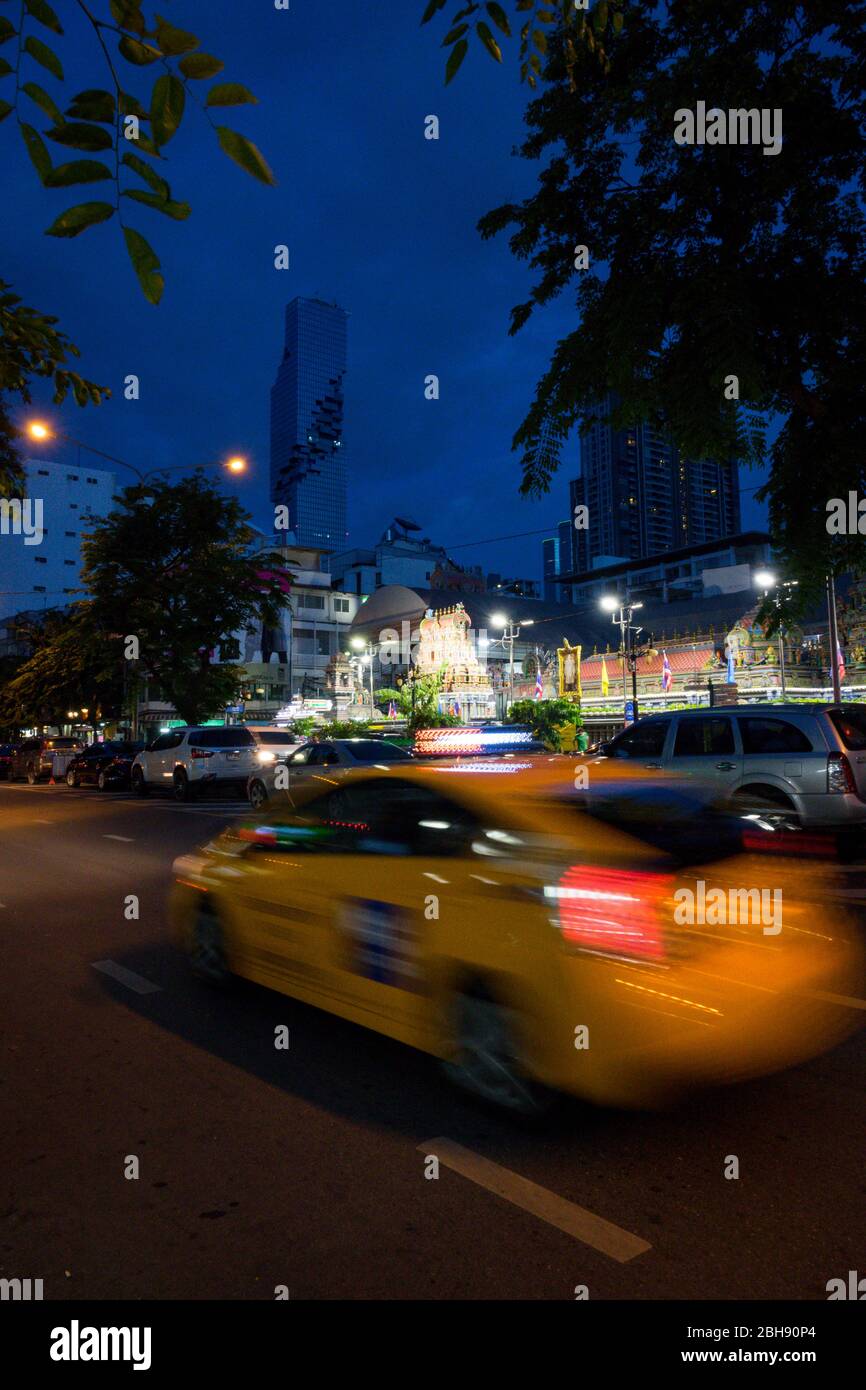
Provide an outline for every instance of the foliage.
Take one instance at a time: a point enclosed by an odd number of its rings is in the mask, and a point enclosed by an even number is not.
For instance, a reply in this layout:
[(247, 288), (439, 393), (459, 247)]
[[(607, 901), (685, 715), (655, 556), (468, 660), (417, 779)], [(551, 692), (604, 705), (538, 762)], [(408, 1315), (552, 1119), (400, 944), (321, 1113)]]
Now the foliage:
[(580, 705), (576, 702), (565, 699), (536, 700), (530, 699), (515, 700), (505, 717), (505, 722), (516, 724), (527, 725), (532, 729), (533, 735), (551, 749), (558, 750), (561, 746), (561, 726), (571, 724), (580, 724), (581, 713)]
[(25, 485), (25, 476), (21, 458), (16, 443), (18, 432), (9, 418), (5, 404), (0, 396), (0, 498), (23, 497)]
[[(820, 598), (823, 574), (864, 568), (864, 537), (827, 535), (827, 500), (866, 492), (863, 440), (866, 423), (866, 248), (863, 56), (866, 49), (866, 8), (812, 0), (745, 0), (734, 7), (709, 0), (649, 7), (624, 0), (618, 25), (614, 6), (595, 4), (588, 22), (593, 42), (575, 46), (559, 5), (550, 5), (542, 85), (528, 106), (522, 156), (541, 165), (534, 194), (488, 213), (478, 224), (484, 238), (509, 230), (511, 251), (536, 273), (528, 299), (512, 309), (511, 332), (516, 334), (536, 310), (565, 294), (575, 306), (574, 327), (556, 346), (513, 444), (522, 455), (524, 494), (547, 492), (569, 430), (605, 417), (621, 428), (642, 420), (669, 430), (685, 456), (771, 464), (770, 479), (758, 496), (766, 501), (780, 570), (799, 579), (797, 610)], [(679, 145), (673, 138), (677, 111), (694, 111), (698, 98), (722, 110), (782, 111), (783, 149), (768, 156), (761, 144)], [(576, 269), (575, 246), (588, 247), (589, 268)], [(765, 438), (769, 421), (781, 428), (769, 449)], [(604, 28), (605, 63), (593, 50)], [(430, 17), (444, 7), (433, 0)]]
[(71, 388), (78, 405), (99, 404), (102, 398), (110, 395), (110, 391), (80, 376), (68, 363), (68, 358), (80, 356), (78, 348), (56, 327), (57, 319), (24, 305), (8, 283), (0, 279), (0, 391), (14, 391), (27, 403), (31, 402), (30, 379), (35, 376), (53, 379), (55, 404), (62, 403)]
[(428, 676), (417, 676), (400, 680), (396, 688), (381, 689), (377, 692), (376, 699), (380, 706), (395, 702), (399, 714), (406, 719), (406, 730), (413, 733), (419, 729), (458, 726), (463, 722), (458, 716), (441, 712), (438, 705), (442, 689), (442, 673), (434, 673)]
[(0, 689), (0, 722), (12, 728), (68, 723), (68, 710), (87, 711), (87, 719), (91, 724), (121, 715), (123, 699), (123, 671), (120, 659), (100, 638), (92, 623), (92, 613), (90, 604), (80, 602), (69, 613), (51, 609), (20, 629), (22, 639), (32, 644), (33, 650)]
[(185, 721), (192, 724), (212, 716), (233, 699), (242, 681), (242, 668), (213, 663), (214, 650), (254, 621), (274, 625), (285, 599), (286, 576), (276, 554), (251, 554), (254, 535), (248, 516), (235, 498), (225, 498), (201, 471), (172, 484), (160, 478), (122, 489), (116, 510), (95, 522), (83, 545), (82, 580), (92, 601), (92, 623), (118, 662), (122, 659), (125, 635), (137, 636), (142, 669), (151, 675)]
[(316, 730), (314, 735), (326, 739), (336, 739), (356, 737), (369, 737), (370, 721), (366, 720), (357, 720), (345, 719), (343, 720), (331, 720)]
[[(462, 65), (471, 41), (479, 42), (494, 61), (502, 62), (502, 39), (512, 39), (514, 34), (507, 11), (512, 10), (519, 37), (519, 70), (521, 79), (532, 89), (536, 88), (544, 57), (553, 38), (564, 35), (569, 70), (573, 69), (579, 50), (588, 53), (604, 73), (609, 72), (610, 62), (605, 47), (605, 33), (617, 34), (621, 32), (626, 0), (598, 0), (589, 16), (576, 8), (576, 0), (509, 0), (504, 5), (494, 0), (471, 0), (455, 12), (442, 43), (450, 49), (445, 68), (446, 85), (452, 80)], [(420, 23), (425, 24), (446, 8), (449, 0), (428, 0)], [(517, 16), (529, 15), (523, 22)]]
[(248, 174), (265, 184), (274, 184), (274, 176), (262, 154), (245, 135), (214, 120), (212, 113), (227, 107), (257, 103), (253, 94), (240, 83), (217, 81), (199, 98), (197, 85), (218, 76), (225, 66), (220, 59), (200, 50), (200, 38), (154, 13), (139, 0), (76, 0), (78, 10), (92, 30), (107, 87), (88, 86), (72, 94), (66, 88), (66, 77), (57, 39), (63, 37), (63, 25), (48, 0), (23, 0), (16, 22), (0, 16), (0, 45), (9, 45), (10, 59), (0, 57), (0, 95), (0, 121), (14, 113), (26, 151), (43, 185), (53, 190), (100, 183), (110, 185), (104, 197), (68, 206), (46, 230), (48, 235), (67, 239), (105, 221), (117, 220), (144, 296), (154, 305), (162, 296), (164, 281), (158, 256), (142, 233), (126, 222), (127, 201), (179, 222), (190, 216), (190, 205), (174, 196), (166, 177), (166, 148), (181, 127), (188, 102), (198, 101), (222, 151)]

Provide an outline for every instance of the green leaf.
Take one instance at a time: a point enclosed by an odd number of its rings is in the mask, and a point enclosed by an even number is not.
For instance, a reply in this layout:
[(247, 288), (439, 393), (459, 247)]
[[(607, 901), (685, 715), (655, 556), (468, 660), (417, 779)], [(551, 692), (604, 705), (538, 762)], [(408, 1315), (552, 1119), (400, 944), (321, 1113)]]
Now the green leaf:
[(445, 76), (445, 80), (446, 86), (453, 79), (460, 67), (465, 57), (468, 50), (468, 41), (464, 38), (457, 43), (452, 50), (446, 63)]
[(218, 126), (216, 129), (220, 145), (224, 152), (242, 168), (262, 182), (271, 185), (276, 185), (276, 179), (266, 161), (256, 146), (244, 136), (224, 126)]
[(75, 95), (66, 113), (71, 118), (114, 125), (116, 117), (114, 95), (108, 91), (97, 89), (88, 89)]
[(18, 32), (9, 20), (4, 17), (0, 17), (0, 44), (1, 44), (16, 36)]
[(205, 79), (216, 75), (224, 69), (224, 63), (211, 55), (203, 53), (192, 53), (182, 58), (178, 64), (179, 70), (189, 79)]
[(476, 24), (476, 31), (485, 47), (494, 59), (499, 62), (502, 62), (502, 53), (488, 25), (483, 21)]
[(62, 65), (54, 52), (40, 40), (28, 35), (23, 46), (25, 51), (39, 63), (61, 81), (64, 77)]
[(534, 44), (541, 54), (546, 54), (548, 43), (547, 36), (543, 30), (535, 29), (532, 36)]
[(30, 158), (40, 176), (44, 184), (52, 169), (52, 160), (48, 150), (37, 131), (30, 125), (21, 122), (20, 130)]
[(146, 298), (152, 305), (160, 302), (164, 288), (164, 279), (160, 272), (160, 264), (156, 255), (144, 237), (132, 228), (124, 228), (124, 235), (129, 256)]
[(113, 178), (112, 172), (102, 162), (91, 160), (75, 160), (55, 166), (44, 180), (46, 187), (59, 187), (68, 186), (78, 183), (90, 183)]
[(185, 53), (198, 47), (200, 41), (196, 35), (175, 27), (162, 17), (157, 14), (156, 39), (163, 53), (170, 56), (174, 56)]
[(491, 2), (486, 4), (486, 9), (491, 19), (501, 32), (510, 38), (511, 34), (510, 24), (501, 4), (495, 2), (495, 0), (491, 0)]
[(58, 105), (48, 93), (40, 86), (34, 82), (29, 81), (21, 85), (22, 89), (57, 126), (64, 125), (65, 119)]
[(464, 22), (449, 31), (446, 35), (442, 42), (442, 47), (449, 47), (465, 34), (469, 28), (469, 24)]
[(0, 100), (0, 122), (4, 119), (14, 110), (14, 106), (10, 103), (4, 100)]
[(206, 107), (239, 105), (247, 103), (258, 104), (258, 100), (244, 85), (237, 83), (225, 83), (216, 85), (210, 89), (205, 102)]
[(61, 237), (73, 237), (89, 227), (109, 219), (114, 213), (115, 209), (113, 205), (105, 202), (92, 202), (75, 206), (62, 213), (46, 231), (46, 235)]
[(4, 59), (0, 57), (0, 77), (4, 76), (13, 72), (14, 70), (12, 66)]
[(140, 129), (137, 140), (128, 142), (134, 144), (139, 149), (155, 158), (161, 158), (159, 150), (152, 140)]
[(596, 33), (601, 34), (605, 31), (608, 17), (608, 5), (607, 0), (600, 0), (593, 13), (593, 26)]
[(160, 59), (162, 55), (159, 49), (124, 35), (119, 41), (118, 48), (122, 56), (133, 65), (140, 66), (148, 65)]
[(185, 90), (181, 81), (175, 75), (165, 73), (155, 80), (151, 100), (151, 120), (154, 139), (158, 147), (168, 143), (179, 127), (183, 116), (185, 100)]
[(140, 0), (110, 0), (110, 8), (112, 16), (120, 27), (127, 29), (140, 36), (144, 36), (146, 29), (145, 21), (139, 10)]
[(624, 18), (622, 12), (615, 12), (612, 19), (613, 32), (616, 34), (620, 34), (623, 27)]
[(46, 132), (47, 136), (57, 143), (89, 152), (103, 151), (113, 147), (113, 135), (98, 125), (79, 122), (66, 122), (64, 125)]
[(46, 0), (25, 0), (25, 10), (46, 27), (59, 35), (63, 34), (63, 29), (57, 16)]
[(191, 206), (187, 203), (166, 199), (155, 193), (150, 193), (137, 189), (129, 189), (123, 191), (122, 195), (155, 209), (171, 217), (175, 220), (184, 220), (191, 214)]
[(422, 25), (428, 22), (433, 18), (436, 13), (445, 8), (447, 0), (430, 0), (420, 21)]
[(121, 91), (119, 95), (119, 99), (118, 108), (121, 115), (127, 115), (134, 114), (141, 120), (150, 120), (150, 113), (135, 96)]
[(134, 153), (126, 153), (122, 159), (122, 163), (131, 169), (147, 182), (154, 191), (162, 200), (167, 201), (170, 197), (170, 189), (168, 183), (144, 160)]

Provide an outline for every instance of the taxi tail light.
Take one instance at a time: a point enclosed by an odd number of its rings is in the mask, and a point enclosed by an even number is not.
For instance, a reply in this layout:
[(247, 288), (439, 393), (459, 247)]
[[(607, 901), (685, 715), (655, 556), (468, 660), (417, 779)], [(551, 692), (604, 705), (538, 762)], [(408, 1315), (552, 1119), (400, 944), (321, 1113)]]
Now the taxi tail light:
[(213, 756), (213, 751), (195, 747), (191, 748), (191, 756), (193, 760), (206, 759)]
[(850, 794), (857, 794), (857, 788), (856, 783), (851, 766), (846, 754), (839, 752), (832, 752), (828, 755), (827, 778), (827, 791)]
[(663, 960), (666, 955), (663, 928), (663, 905), (670, 896), (674, 882), (673, 876), (658, 873), (575, 865), (568, 869), (552, 892), (558, 901), (559, 927), (567, 943), (575, 948), (620, 956), (625, 955), (644, 960)]

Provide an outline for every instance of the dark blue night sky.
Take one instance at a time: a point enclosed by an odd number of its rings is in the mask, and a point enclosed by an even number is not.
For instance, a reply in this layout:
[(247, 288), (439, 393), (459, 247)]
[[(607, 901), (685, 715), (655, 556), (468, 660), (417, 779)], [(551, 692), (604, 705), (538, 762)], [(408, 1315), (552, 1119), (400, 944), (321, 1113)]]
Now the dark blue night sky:
[[(276, 190), (257, 184), (222, 155), (202, 114), (190, 110), (166, 153), (173, 194), (193, 204), (192, 217), (179, 224), (130, 202), (126, 219), (148, 236), (160, 256), (168, 286), (156, 309), (143, 301), (116, 223), (90, 229), (72, 242), (45, 238), (41, 232), (65, 206), (105, 195), (100, 188), (42, 191), (10, 118), (0, 129), (15, 215), (6, 221), (4, 274), (28, 302), (55, 314), (82, 351), (82, 372), (112, 387), (113, 400), (98, 409), (50, 408), (50, 392), (40, 395), (40, 412), (71, 433), (142, 468), (208, 461), (240, 449), (255, 462), (250, 476), (235, 486), (259, 525), (268, 529), (268, 400), (280, 354), (284, 304), (298, 293), (336, 300), (350, 312), (345, 442), (349, 455), (349, 544), (371, 544), (395, 513), (414, 517), (434, 540), (454, 547), (501, 534), (553, 527), (567, 512), (567, 481), (576, 471), (578, 439), (571, 439), (552, 494), (536, 503), (518, 497), (519, 465), (509, 446), (556, 338), (572, 327), (572, 308), (564, 300), (540, 314), (513, 340), (507, 334), (509, 308), (526, 296), (530, 272), (511, 258), (505, 238), (484, 244), (474, 228), (484, 211), (532, 190), (533, 168), (510, 153), (521, 136), (526, 91), (518, 84), (514, 54), (501, 68), (477, 50), (448, 89), (443, 88), (442, 29), (418, 27), (423, 0), (293, 0), (290, 12), (276, 11), (270, 0), (191, 0), (162, 6), (171, 21), (194, 31), (227, 65), (220, 79), (244, 82), (261, 103), (219, 112), (219, 119), (254, 138), (278, 175)], [(68, 33), (56, 46), (76, 86), (108, 86), (94, 38), (73, 4), (56, 4)], [(455, 558), (512, 574), (540, 574), (540, 537), (455, 550)], [(121, 385), (127, 372), (141, 377), (140, 401), (125, 402)], [(743, 498), (743, 527), (765, 523), (749, 492)], [(441, 400), (425, 402), (422, 382), (429, 372), (441, 377)], [(440, 141), (424, 140), (424, 117), (433, 112), (441, 119)], [(291, 269), (274, 270), (273, 247), (289, 244)], [(32, 74), (53, 93), (57, 85), (47, 73)]]

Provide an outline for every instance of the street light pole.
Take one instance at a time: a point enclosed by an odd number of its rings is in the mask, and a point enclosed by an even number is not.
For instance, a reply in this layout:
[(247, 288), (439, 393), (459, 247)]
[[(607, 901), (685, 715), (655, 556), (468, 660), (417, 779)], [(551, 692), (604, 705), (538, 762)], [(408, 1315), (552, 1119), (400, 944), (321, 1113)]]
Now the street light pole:
[(506, 714), (514, 702), (514, 644), (522, 627), (533, 625), (533, 619), (525, 619), (521, 622), (512, 623), (505, 615), (497, 614), (491, 617), (491, 627), (502, 627), (502, 636), (499, 640), (508, 648), (509, 656), (509, 699)]
[(833, 704), (841, 704), (841, 687), (838, 660), (838, 632), (835, 591), (835, 583), (833, 573), (828, 573), (826, 580), (828, 615), (829, 637), (831, 652), (831, 667), (833, 694)]
[(620, 628), (623, 696), (623, 718), (624, 726), (628, 725), (627, 665), (631, 667), (633, 692), (632, 696), (633, 716), (637, 716), (637, 697), (636, 660), (630, 653), (633, 614), (644, 606), (641, 602), (636, 602), (621, 604), (612, 596), (604, 596), (599, 603), (603, 611), (610, 612), (612, 623)]
[(773, 593), (773, 601), (779, 615), (779, 637), (778, 641), (779, 651), (780, 692), (783, 703), (786, 696), (786, 681), (784, 647), (783, 591), (792, 589), (798, 585), (798, 581), (778, 581), (774, 575), (765, 571), (758, 571), (754, 577), (754, 582), (764, 589), (763, 596), (765, 600)]
[[(114, 464), (131, 470), (142, 484), (149, 478), (162, 473), (187, 470), (191, 465), (185, 464), (154, 468), (144, 471), (125, 460), (99, 450), (64, 431), (56, 431), (37, 421), (27, 426), (26, 432), (30, 438), (38, 442), (56, 439), (70, 443)], [(207, 469), (222, 469), (235, 474), (244, 473), (247, 468), (247, 460), (238, 454), (222, 462), (210, 462), (196, 466)]]

